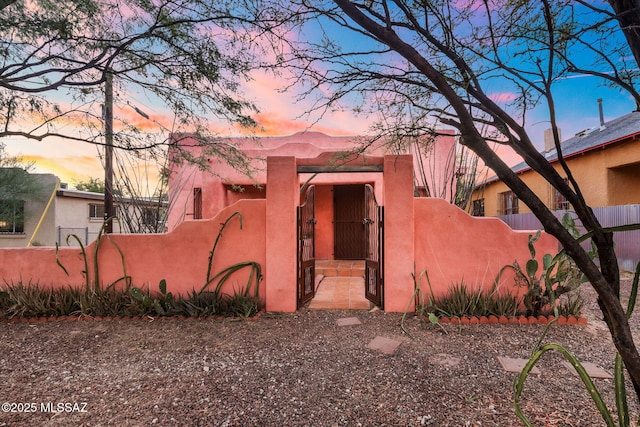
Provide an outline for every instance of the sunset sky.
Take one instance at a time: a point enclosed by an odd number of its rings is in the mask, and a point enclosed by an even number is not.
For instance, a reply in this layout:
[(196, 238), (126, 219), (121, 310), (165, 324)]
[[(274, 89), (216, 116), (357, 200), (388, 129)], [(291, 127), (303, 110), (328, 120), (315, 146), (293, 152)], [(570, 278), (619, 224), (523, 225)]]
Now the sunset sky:
[[(295, 103), (294, 94), (279, 92), (286, 82), (262, 73), (254, 73), (253, 80), (241, 88), (247, 98), (255, 102), (261, 111), (255, 117), (264, 130), (263, 135), (288, 135), (305, 130), (314, 130), (333, 135), (350, 135), (367, 134), (372, 118), (354, 116), (348, 111), (327, 113), (321, 120), (316, 116), (307, 117), (300, 114), (310, 107), (310, 102)], [(603, 98), (605, 120), (609, 120), (631, 112), (634, 106), (631, 98), (614, 90), (598, 86), (598, 81), (591, 77), (577, 77), (558, 82), (555, 91), (563, 139), (568, 139), (578, 131), (599, 125), (597, 98)], [(90, 144), (51, 139), (40, 142), (21, 139), (4, 138), (9, 154), (21, 155), (25, 161), (34, 162), (36, 172), (57, 174), (62, 181), (70, 184), (90, 177), (99, 178), (104, 176), (97, 148)], [(131, 94), (128, 98), (129, 105), (121, 105), (114, 115), (134, 120), (142, 126), (150, 128), (171, 127), (172, 116), (145, 97)], [(543, 132), (549, 126), (544, 110), (530, 112), (527, 123), (530, 134), (541, 150)], [(496, 86), (491, 99), (506, 101), (513, 100), (515, 95)], [(517, 157), (506, 152), (502, 154), (510, 165), (520, 161)], [(234, 133), (224, 124), (220, 123), (220, 133), (228, 135)], [(141, 117), (135, 112), (133, 105), (150, 116), (150, 121)]]

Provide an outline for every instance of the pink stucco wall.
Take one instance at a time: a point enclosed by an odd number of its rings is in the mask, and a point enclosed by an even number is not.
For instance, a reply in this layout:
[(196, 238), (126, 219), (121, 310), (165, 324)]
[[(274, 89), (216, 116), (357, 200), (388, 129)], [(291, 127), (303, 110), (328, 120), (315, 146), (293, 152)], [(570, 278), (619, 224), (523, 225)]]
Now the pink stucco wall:
[(267, 309), (271, 311), (293, 312), (297, 307), (297, 234), (296, 207), (299, 203), (299, 186), (297, 180), (296, 162), (294, 157), (271, 157), (268, 163), (268, 172), (270, 184), (267, 188), (266, 219), (266, 241), (268, 245), (266, 256), (267, 269), (269, 273), (266, 291)]
[[(168, 289), (175, 294), (183, 294), (194, 289), (198, 290), (205, 284), (209, 254), (222, 222), (235, 211), (242, 212), (244, 226), (240, 229), (238, 216), (230, 221), (218, 245), (213, 265), (213, 273), (237, 262), (252, 261), (265, 265), (265, 200), (246, 200), (225, 209), (216, 217), (206, 220), (185, 222), (172, 232), (165, 234), (120, 235), (116, 234), (103, 237), (100, 243), (98, 263), (101, 283), (108, 284), (124, 275), (120, 256), (110, 240), (119, 246), (124, 255), (127, 274), (132, 277), (133, 286), (146, 286), (156, 291), (160, 279), (166, 279)], [(45, 286), (83, 285), (84, 264), (78, 248), (59, 248), (59, 258), (71, 276), (66, 276), (62, 269), (56, 265), (55, 248), (29, 248), (25, 249), (0, 249), (0, 277), (10, 282), (27, 281), (31, 280)], [(242, 285), (246, 283), (248, 270), (228, 282), (224, 290), (232, 294), (234, 285)], [(87, 246), (90, 276), (93, 280), (93, 256), (95, 244)], [(261, 295), (264, 295), (264, 280), (261, 284)]]
[[(534, 231), (514, 231), (498, 218), (473, 217), (457, 207), (435, 198), (423, 198), (414, 200), (415, 226), (415, 255), (416, 275), (420, 274), (423, 270), (427, 271), (435, 296), (444, 295), (451, 284), (464, 281), (470, 288), (490, 288), (503, 265), (512, 264), (516, 259), (523, 268), (530, 256), (528, 248), (528, 237)], [(547, 253), (556, 255), (558, 245), (557, 240), (551, 236), (543, 233), (540, 239), (535, 243), (536, 253), (542, 266), (542, 256)], [(505, 290), (513, 284), (513, 275), (508, 269), (500, 283)], [(423, 278), (421, 284), (423, 292), (429, 292), (427, 281)]]
[(413, 206), (414, 201), (413, 192), (413, 177), (412, 158), (409, 154), (401, 156), (385, 156), (384, 167), (384, 196), (382, 202), (384, 206), (384, 262), (384, 307), (386, 311), (401, 312), (406, 310), (413, 294), (413, 284), (411, 275), (414, 267), (414, 230), (415, 224)]
[[(198, 166), (181, 163), (173, 164), (169, 180), (169, 197), (171, 204), (167, 229), (172, 230), (181, 222), (193, 219), (193, 188), (202, 188), (202, 200), (203, 218), (211, 217), (225, 207), (239, 199), (264, 197), (265, 192), (253, 191), (253, 185), (268, 187), (266, 157), (288, 156), (294, 157), (302, 163), (309, 161), (313, 164), (336, 164), (335, 154), (348, 152), (365, 142), (366, 137), (356, 136), (331, 136), (316, 132), (301, 132), (288, 136), (267, 137), (225, 138), (212, 142), (211, 146), (218, 144), (228, 147), (232, 146), (247, 156), (252, 168), (252, 176), (246, 176), (214, 156), (206, 156), (209, 170), (201, 170)], [(429, 154), (423, 156), (421, 163), (430, 169), (428, 179), (438, 181), (445, 170), (452, 167), (450, 159), (455, 158), (455, 136), (443, 131), (435, 140), (434, 146)], [(382, 198), (382, 174), (334, 173), (317, 175), (313, 180), (313, 184), (345, 184), (368, 183), (373, 184), (378, 199)], [(173, 137), (181, 149), (196, 157), (204, 153), (205, 148), (189, 135), (174, 135)], [(366, 160), (368, 156), (384, 156), (388, 147), (380, 141), (367, 149), (367, 156), (352, 155), (348, 158), (358, 161)], [(244, 186), (247, 190), (243, 193), (233, 193), (230, 189), (231, 184)], [(312, 175), (300, 173), (298, 179), (300, 186)], [(441, 182), (430, 182), (431, 187), (443, 187)], [(413, 167), (417, 168), (418, 162), (414, 156)], [(342, 156), (338, 156), (338, 163), (343, 161)], [(174, 148), (172, 156), (177, 156)]]

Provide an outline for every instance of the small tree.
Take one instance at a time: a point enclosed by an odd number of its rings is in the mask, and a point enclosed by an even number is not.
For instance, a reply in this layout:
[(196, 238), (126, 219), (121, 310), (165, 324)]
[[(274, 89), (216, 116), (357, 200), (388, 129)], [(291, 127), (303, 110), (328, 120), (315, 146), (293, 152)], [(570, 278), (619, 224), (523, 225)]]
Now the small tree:
[(88, 179), (74, 182), (74, 185), (77, 190), (104, 194), (105, 188), (104, 181), (98, 178), (89, 177)]
[[(206, 147), (202, 158), (215, 157), (245, 168), (246, 162), (236, 163), (239, 153), (223, 145), (213, 146), (216, 138), (213, 123), (252, 128), (256, 124), (252, 117), (258, 108), (241, 93), (241, 83), (250, 79), (252, 70), (266, 66), (261, 54), (272, 42), (277, 43), (278, 16), (261, 7), (258, 2), (239, 0), (216, 2), (200, 0), (62, 0), (53, 2), (46, 0), (27, 2), (8, 0), (0, 3), (0, 49), (2, 56), (0, 67), (0, 137), (19, 137), (37, 140), (56, 138), (93, 143), (100, 147), (106, 144), (122, 150), (137, 152), (147, 151), (160, 158), (165, 156), (170, 141), (169, 134), (188, 133)], [(107, 76), (113, 76), (113, 142), (106, 142), (103, 109), (105, 98)], [(153, 106), (154, 112), (145, 112), (136, 105), (135, 99), (144, 99), (147, 106)], [(205, 163), (187, 156), (184, 160)]]
[(24, 205), (26, 200), (42, 198), (43, 186), (30, 171), (33, 169), (33, 164), (25, 163), (21, 157), (9, 155), (6, 150), (6, 146), (0, 142), (0, 232), (6, 231), (11, 232), (24, 232), (22, 226), (28, 215)]

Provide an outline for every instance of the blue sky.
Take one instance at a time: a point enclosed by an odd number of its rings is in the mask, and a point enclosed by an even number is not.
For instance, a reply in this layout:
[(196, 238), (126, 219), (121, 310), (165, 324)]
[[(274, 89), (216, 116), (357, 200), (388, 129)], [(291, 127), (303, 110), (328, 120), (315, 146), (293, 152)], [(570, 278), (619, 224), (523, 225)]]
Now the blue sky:
[[(242, 91), (257, 104), (261, 111), (256, 118), (264, 126), (266, 135), (286, 135), (308, 129), (316, 130), (335, 135), (351, 135), (367, 133), (372, 119), (353, 115), (348, 110), (329, 112), (320, 120), (316, 115), (306, 116), (299, 114), (311, 105), (311, 100), (295, 103), (295, 93), (283, 93), (279, 90), (287, 84), (286, 78), (255, 72), (254, 80), (242, 86)], [(597, 98), (603, 99), (605, 121), (632, 112), (634, 104), (630, 97), (617, 90), (600, 86), (598, 79), (584, 76), (577, 76), (559, 81), (554, 85), (559, 121), (563, 139), (567, 139), (583, 129), (598, 126), (599, 118)], [(4, 139), (10, 154), (22, 154), (26, 160), (35, 162), (37, 171), (57, 174), (65, 181), (81, 180), (90, 177), (100, 177), (102, 173), (94, 145), (50, 139), (42, 142), (26, 141), (21, 139)], [(147, 97), (137, 94), (129, 94), (130, 102), (151, 116), (152, 120), (147, 122), (138, 117), (132, 108), (123, 105), (115, 113), (137, 121), (151, 130), (158, 123), (171, 123), (171, 114), (163, 110)], [(528, 113), (527, 128), (539, 149), (543, 146), (542, 137), (544, 130), (549, 127), (546, 110), (541, 106)], [(362, 43), (362, 39), (346, 34), (339, 39), (351, 44)], [(509, 90), (505, 84), (505, 89), (495, 86), (495, 96), (508, 95)], [(322, 34), (318, 26), (305, 33), (308, 38)], [(234, 132), (220, 122), (219, 129), (220, 133)], [(518, 159), (507, 156), (508, 164), (519, 163)], [(334, 24), (323, 27), (333, 33), (336, 29)]]

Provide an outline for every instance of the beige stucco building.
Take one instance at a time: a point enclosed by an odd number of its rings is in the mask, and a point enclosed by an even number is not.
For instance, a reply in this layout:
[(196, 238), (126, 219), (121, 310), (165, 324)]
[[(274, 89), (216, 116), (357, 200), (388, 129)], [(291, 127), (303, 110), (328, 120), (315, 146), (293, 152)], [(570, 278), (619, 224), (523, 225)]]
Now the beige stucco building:
[[(96, 240), (104, 223), (104, 194), (70, 189), (53, 174), (31, 174), (37, 183), (37, 191), (14, 202), (15, 215), (0, 219), (0, 247), (54, 246), (57, 244), (61, 246), (78, 246), (77, 239), (67, 237), (74, 234), (85, 246)], [(157, 201), (149, 201), (148, 205), (150, 215), (130, 215), (126, 218), (136, 217), (139, 221), (155, 221), (157, 217), (155, 213), (159, 206)], [(117, 217), (124, 217), (122, 209), (133, 209), (127, 198), (120, 198), (116, 203)], [(127, 226), (117, 220), (113, 222), (113, 233), (122, 233)]]
[[(608, 122), (602, 121), (599, 126), (582, 131), (562, 143), (563, 156), (574, 177), (580, 186), (587, 203), (592, 207), (598, 207), (633, 204), (640, 204), (640, 112), (634, 112)], [(472, 196), (470, 207), (471, 213), (477, 216), (495, 216), (530, 212), (529, 208), (518, 200), (506, 185), (495, 176), (480, 184)], [(528, 167), (524, 162), (512, 168), (520, 175), (522, 180), (553, 210), (570, 208), (566, 202), (549, 183)], [(567, 176), (559, 163), (556, 151), (547, 139), (545, 143), (545, 157), (563, 177)]]

